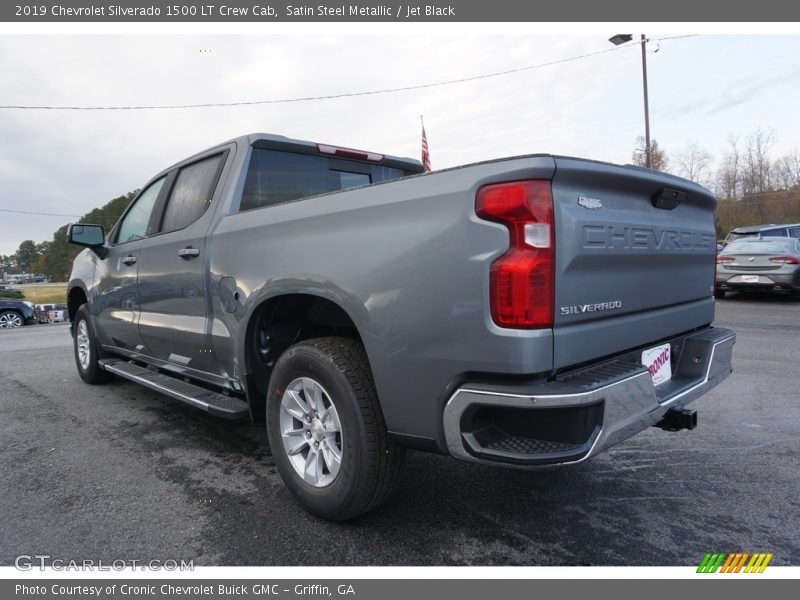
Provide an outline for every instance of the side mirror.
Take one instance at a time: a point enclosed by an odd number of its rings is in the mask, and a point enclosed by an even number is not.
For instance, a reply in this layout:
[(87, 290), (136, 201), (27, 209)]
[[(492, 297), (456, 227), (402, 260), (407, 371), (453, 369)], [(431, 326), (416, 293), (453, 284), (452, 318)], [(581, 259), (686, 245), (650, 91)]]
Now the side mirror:
[(105, 244), (105, 236), (103, 227), (101, 225), (87, 224), (70, 224), (67, 233), (67, 241), (70, 243), (95, 249)]

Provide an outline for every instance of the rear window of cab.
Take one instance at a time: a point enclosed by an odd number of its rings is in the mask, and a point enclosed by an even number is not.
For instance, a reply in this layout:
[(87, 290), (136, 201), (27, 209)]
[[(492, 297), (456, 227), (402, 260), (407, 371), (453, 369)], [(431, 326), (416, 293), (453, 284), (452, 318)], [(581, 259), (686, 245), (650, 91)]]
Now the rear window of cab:
[(409, 174), (398, 168), (322, 156), (271, 150), (260, 148), (253, 148), (239, 210), (246, 211), (299, 199), (404, 177)]

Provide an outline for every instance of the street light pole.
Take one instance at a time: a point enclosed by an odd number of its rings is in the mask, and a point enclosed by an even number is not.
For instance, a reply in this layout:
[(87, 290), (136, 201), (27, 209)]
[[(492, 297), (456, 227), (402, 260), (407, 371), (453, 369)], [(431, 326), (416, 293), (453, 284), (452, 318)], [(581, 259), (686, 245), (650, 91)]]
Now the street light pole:
[(645, 144), (646, 166), (647, 168), (651, 168), (651, 145), (650, 136), (649, 113), (648, 87), (647, 76), (646, 45), (647, 40), (645, 35), (641, 34), (642, 67), (644, 105), (645, 127)]
[[(651, 143), (650, 138), (649, 107), (647, 73), (646, 49), (647, 37), (643, 34), (641, 34), (642, 69), (643, 83), (644, 108), (645, 124), (645, 159), (647, 168), (651, 168)], [(630, 42), (633, 38), (633, 34), (617, 34), (608, 39), (615, 45), (620, 45)]]

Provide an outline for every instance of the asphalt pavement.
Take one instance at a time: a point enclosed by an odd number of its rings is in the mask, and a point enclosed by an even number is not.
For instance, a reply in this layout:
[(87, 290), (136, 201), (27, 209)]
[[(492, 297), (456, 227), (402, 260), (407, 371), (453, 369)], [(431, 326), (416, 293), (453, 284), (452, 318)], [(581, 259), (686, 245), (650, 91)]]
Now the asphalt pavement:
[(733, 296), (718, 302), (717, 324), (737, 330), (733, 376), (695, 404), (700, 420), (697, 430), (672, 433), (651, 429), (582, 464), (530, 473), (468, 464), (447, 457), (410, 451), (397, 493), (379, 510), (347, 524), (328, 523), (306, 514), (284, 487), (270, 456), (263, 425), (220, 420), (120, 378), (104, 386), (88, 386), (77, 376), (67, 325), (56, 323), (0, 332), (0, 565), (11, 565), (19, 554), (45, 554), (64, 560), (192, 560), (198, 565), (697, 565), (707, 551), (774, 552), (774, 565), (800, 565), (800, 302), (784, 298)]

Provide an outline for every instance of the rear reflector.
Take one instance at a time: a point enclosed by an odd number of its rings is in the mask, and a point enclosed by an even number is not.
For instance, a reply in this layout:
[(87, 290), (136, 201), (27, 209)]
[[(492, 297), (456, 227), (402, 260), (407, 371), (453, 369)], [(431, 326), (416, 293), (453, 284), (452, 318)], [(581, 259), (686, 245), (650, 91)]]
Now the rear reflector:
[(321, 144), (317, 144), (318, 152), (339, 157), (374, 162), (382, 162), (385, 155), (376, 153), (332, 146)]
[(476, 201), (476, 214), (483, 219), (500, 223), (506, 226), (509, 232), (509, 249), (490, 266), (490, 308), (493, 321), (501, 327), (525, 329), (553, 327), (553, 296), (554, 292), (553, 209), (550, 180), (530, 180), (484, 186), (478, 190)]

